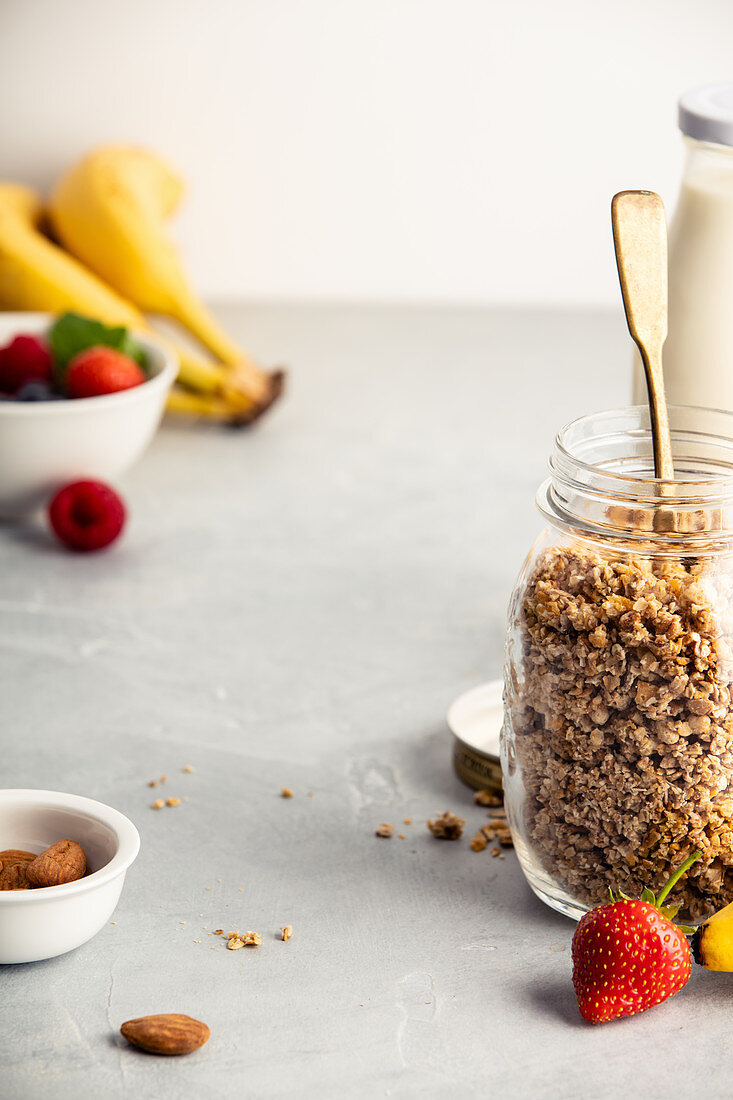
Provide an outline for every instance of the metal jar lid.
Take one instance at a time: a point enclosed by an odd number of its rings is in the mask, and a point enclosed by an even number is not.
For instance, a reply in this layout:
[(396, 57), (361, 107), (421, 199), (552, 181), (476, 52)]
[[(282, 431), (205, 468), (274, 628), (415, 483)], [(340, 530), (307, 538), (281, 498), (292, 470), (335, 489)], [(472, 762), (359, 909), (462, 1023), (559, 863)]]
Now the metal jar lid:
[(503, 720), (503, 681), (497, 680), (483, 684), (464, 693), (455, 700), (448, 711), (447, 723), (454, 736), (453, 762), (456, 773), (463, 782), (474, 789), (487, 789), (502, 791), (502, 777), (499, 753), (499, 737)]

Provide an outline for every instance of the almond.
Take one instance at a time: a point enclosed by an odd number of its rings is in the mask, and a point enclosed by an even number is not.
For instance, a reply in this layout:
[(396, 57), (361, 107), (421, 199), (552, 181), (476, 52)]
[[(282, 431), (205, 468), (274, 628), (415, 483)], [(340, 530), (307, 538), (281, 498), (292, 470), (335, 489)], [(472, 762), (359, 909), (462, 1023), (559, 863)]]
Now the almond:
[(9, 864), (13, 863), (31, 861), (36, 858), (36, 854), (25, 850), (7, 849), (0, 852), (0, 864)]
[(86, 870), (86, 859), (84, 851), (77, 842), (64, 838), (48, 848), (27, 865), (28, 880), (33, 886), (48, 887), (74, 881), (82, 877)]
[(190, 1053), (204, 1045), (210, 1037), (210, 1030), (207, 1025), (187, 1015), (181, 1014), (156, 1014), (133, 1019), (126, 1022), (121, 1026), (121, 1033), (131, 1044), (151, 1053), (166, 1055), (177, 1055)]
[(27, 877), (27, 868), (30, 864), (27, 862), (17, 862), (0, 864), (0, 891), (26, 889), (30, 889), (30, 884)]

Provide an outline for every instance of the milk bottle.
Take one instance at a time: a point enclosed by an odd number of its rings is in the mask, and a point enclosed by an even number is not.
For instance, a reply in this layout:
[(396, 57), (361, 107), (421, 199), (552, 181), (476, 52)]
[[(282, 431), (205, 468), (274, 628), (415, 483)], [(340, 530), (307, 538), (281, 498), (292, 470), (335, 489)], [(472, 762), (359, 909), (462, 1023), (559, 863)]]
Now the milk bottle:
[[(712, 407), (733, 410), (733, 84), (718, 84), (683, 94), (679, 104), (679, 125), (685, 137), (687, 151), (680, 194), (669, 231), (669, 328), (664, 350), (665, 391), (669, 403)], [(646, 403), (646, 388), (638, 362), (634, 382), (634, 403)]]

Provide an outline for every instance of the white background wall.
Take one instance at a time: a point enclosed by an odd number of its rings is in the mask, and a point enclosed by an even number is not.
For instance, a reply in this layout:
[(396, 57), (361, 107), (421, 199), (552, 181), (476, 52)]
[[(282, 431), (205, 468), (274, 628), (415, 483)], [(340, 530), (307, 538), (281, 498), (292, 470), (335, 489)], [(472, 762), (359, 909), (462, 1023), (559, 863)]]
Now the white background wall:
[(174, 228), (199, 287), (210, 296), (568, 303), (618, 303), (609, 226), (609, 198), (622, 187), (652, 187), (673, 204), (681, 161), (681, 141), (676, 130), (676, 97), (684, 87), (733, 77), (733, 4), (726, 0), (222, 0), (0, 0), (0, 154), (2, 175), (46, 187), (67, 163), (98, 142), (124, 140), (148, 143), (167, 155), (187, 178), (191, 192)]

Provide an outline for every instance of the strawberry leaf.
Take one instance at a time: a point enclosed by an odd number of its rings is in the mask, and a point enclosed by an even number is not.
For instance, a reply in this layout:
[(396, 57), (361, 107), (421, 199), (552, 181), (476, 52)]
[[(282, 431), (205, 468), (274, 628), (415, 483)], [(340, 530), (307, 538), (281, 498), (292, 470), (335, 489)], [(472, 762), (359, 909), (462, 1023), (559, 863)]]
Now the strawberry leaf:
[(57, 372), (62, 378), (70, 360), (79, 353), (93, 346), (108, 346), (130, 357), (145, 370), (146, 364), (146, 353), (141, 345), (124, 326), (111, 327), (93, 319), (71, 312), (67, 312), (56, 319), (49, 332), (49, 342), (54, 358)]

